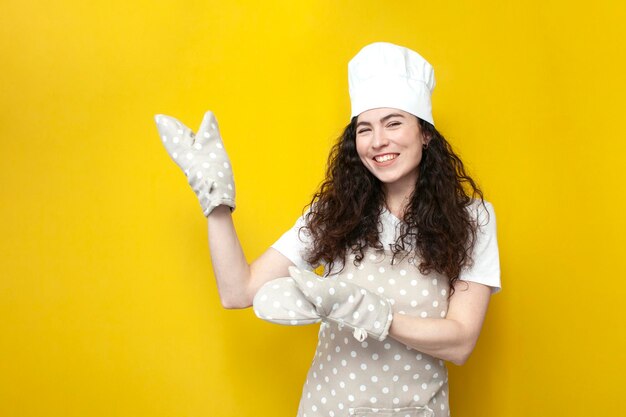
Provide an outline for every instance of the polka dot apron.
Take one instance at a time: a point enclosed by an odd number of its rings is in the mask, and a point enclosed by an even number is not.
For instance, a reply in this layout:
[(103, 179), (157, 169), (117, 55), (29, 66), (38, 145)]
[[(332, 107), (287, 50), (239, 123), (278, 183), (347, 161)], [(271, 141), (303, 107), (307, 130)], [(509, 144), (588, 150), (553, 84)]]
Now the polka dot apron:
[[(307, 376), (298, 410), (298, 417), (341, 417), (345, 416), (374, 417), (449, 417), (447, 369), (443, 361), (413, 349), (388, 336), (382, 343), (369, 337), (363, 342), (356, 341), (348, 327), (339, 328), (338, 324), (322, 322), (319, 332), (319, 340), (312, 364)], [(444, 318), (447, 314), (449, 283), (444, 276), (433, 272), (427, 276), (422, 275), (417, 268), (418, 262), (409, 256), (398, 256), (391, 266), (392, 251), (368, 250), (358, 268), (353, 265), (354, 254), (350, 256), (346, 266), (339, 278), (359, 285), (389, 299), (393, 306), (394, 313), (427, 318)]]

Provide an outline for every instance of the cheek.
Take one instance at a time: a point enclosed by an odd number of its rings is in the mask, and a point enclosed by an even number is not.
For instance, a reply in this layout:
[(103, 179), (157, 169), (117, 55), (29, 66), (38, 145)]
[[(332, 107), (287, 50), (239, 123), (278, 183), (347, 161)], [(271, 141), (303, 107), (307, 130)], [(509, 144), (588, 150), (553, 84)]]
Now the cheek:
[(355, 145), (358, 156), (363, 160), (363, 159), (367, 159), (367, 145), (364, 140), (360, 140), (357, 138), (355, 142)]
[(420, 166), (419, 165), (421, 162), (422, 157), (422, 153), (421, 149), (417, 149), (419, 150), (416, 150), (413, 156), (413, 160), (416, 166)]
[(363, 165), (370, 173), (374, 174), (373, 168), (369, 165), (368, 160), (369, 162), (369, 158), (367, 155), (368, 149), (368, 145), (366, 141), (357, 139), (355, 143), (357, 154), (361, 161)]

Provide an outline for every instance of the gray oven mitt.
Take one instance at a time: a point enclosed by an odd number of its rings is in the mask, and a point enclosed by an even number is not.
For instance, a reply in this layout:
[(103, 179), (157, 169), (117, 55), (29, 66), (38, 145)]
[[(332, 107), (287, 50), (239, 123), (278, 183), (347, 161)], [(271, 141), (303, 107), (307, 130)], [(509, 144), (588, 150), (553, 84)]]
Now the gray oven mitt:
[(346, 325), (353, 329), (354, 337), (361, 342), (366, 339), (368, 335), (380, 341), (386, 339), (393, 317), (392, 306), (388, 300), (360, 286), (341, 280), (337, 277), (323, 278), (310, 271), (301, 270), (291, 266), (288, 271), (306, 298), (315, 305), (318, 314), (325, 320), (336, 322), (340, 327)]
[(272, 280), (264, 284), (257, 292), (253, 300), (253, 309), (257, 317), (273, 323), (285, 325), (306, 325), (320, 322), (321, 320), (315, 308), (304, 296), (292, 278), (286, 277)]
[(228, 205), (233, 212), (235, 205), (235, 187), (231, 164), (220, 136), (217, 122), (212, 112), (207, 110), (197, 134), (178, 120), (170, 116), (158, 114), (155, 119), (161, 139), (169, 155), (185, 174), (190, 185), (197, 196), (205, 216), (209, 215), (214, 208), (220, 205)]

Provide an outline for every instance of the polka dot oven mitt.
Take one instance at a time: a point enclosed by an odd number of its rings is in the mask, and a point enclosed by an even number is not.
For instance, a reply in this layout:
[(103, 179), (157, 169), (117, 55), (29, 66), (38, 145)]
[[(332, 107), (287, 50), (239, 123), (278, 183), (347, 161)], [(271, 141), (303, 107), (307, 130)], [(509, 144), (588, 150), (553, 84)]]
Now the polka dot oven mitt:
[(380, 341), (386, 338), (393, 318), (391, 305), (388, 300), (360, 286), (335, 278), (323, 278), (310, 271), (304, 271), (291, 266), (288, 271), (304, 295), (310, 302), (314, 304), (319, 315), (324, 319), (328, 319), (342, 325), (347, 325), (353, 329), (355, 338), (360, 341), (365, 340), (368, 335)]
[(286, 277), (272, 280), (264, 284), (257, 292), (253, 300), (253, 309), (257, 317), (270, 322), (283, 325), (304, 325), (318, 323), (321, 319), (316, 310), (314, 305), (309, 302), (302, 293), (292, 278)]
[(189, 128), (173, 117), (161, 114), (155, 115), (155, 120), (162, 142), (171, 158), (182, 169), (199, 200), (204, 215), (208, 216), (214, 208), (220, 205), (228, 205), (233, 211), (235, 207), (235, 187), (231, 164), (221, 139), (217, 122), (212, 112), (207, 110), (204, 117), (197, 135)]

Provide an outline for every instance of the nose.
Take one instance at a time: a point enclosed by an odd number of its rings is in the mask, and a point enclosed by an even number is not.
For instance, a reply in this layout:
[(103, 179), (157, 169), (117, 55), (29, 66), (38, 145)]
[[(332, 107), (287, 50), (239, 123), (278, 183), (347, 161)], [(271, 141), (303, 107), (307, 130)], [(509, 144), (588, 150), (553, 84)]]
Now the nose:
[(378, 149), (388, 145), (389, 141), (384, 130), (382, 129), (374, 129), (373, 134), (372, 148)]

